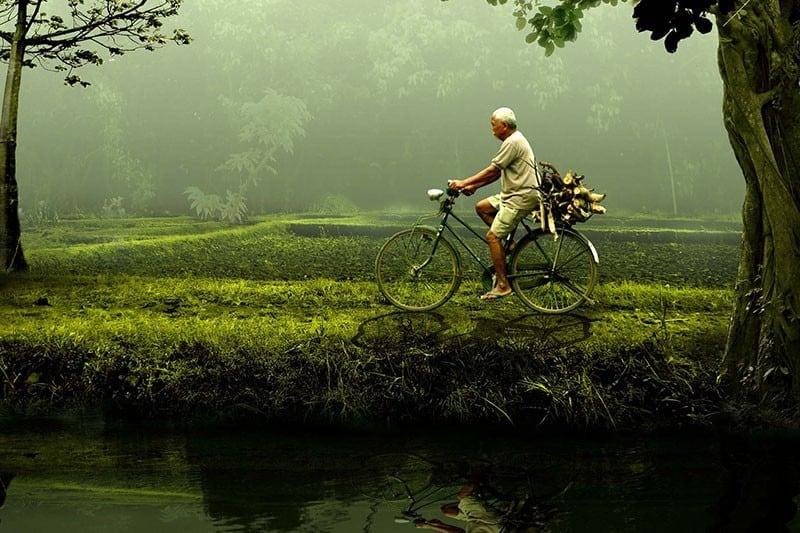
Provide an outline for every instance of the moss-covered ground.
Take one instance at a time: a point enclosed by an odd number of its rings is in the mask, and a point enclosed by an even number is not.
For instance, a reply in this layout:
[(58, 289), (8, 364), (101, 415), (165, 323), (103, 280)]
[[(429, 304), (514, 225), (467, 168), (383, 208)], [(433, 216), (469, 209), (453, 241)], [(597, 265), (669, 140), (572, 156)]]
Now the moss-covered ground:
[(514, 298), (484, 304), (477, 270), (471, 268), (453, 300), (431, 313), (406, 313), (389, 306), (379, 294), (372, 273), (374, 258), (385, 237), (413, 221), (415, 217), (362, 214), (350, 217), (291, 215), (262, 217), (236, 227), (186, 218), (65, 220), (51, 226), (24, 229), (24, 245), (31, 272), (0, 276), (0, 404), (3, 413), (98, 408), (126, 416), (158, 417), (179, 421), (229, 420), (242, 418), (380, 425), (419, 421), (608, 427), (705, 423), (720, 409), (715, 385), (724, 343), (736, 269), (738, 234), (735, 223), (691, 221), (664, 227), (656, 221), (593, 219), (578, 228), (590, 235), (600, 254), (600, 282), (594, 293), (596, 301), (568, 315), (548, 316), (535, 313)]

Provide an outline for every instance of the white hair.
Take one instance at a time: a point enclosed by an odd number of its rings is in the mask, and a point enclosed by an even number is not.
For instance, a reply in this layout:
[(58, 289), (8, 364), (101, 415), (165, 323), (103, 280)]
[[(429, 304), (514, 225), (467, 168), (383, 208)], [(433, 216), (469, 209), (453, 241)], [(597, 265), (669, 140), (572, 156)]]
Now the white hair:
[(496, 110), (492, 113), (492, 117), (501, 122), (506, 124), (512, 128), (516, 128), (517, 124), (516, 117), (514, 111), (507, 107), (501, 107)]

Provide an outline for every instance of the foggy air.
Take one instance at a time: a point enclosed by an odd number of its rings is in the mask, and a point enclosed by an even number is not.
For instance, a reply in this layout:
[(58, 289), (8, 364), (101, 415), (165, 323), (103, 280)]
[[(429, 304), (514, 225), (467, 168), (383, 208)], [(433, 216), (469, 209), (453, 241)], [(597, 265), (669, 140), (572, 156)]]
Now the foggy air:
[(513, 108), (539, 159), (586, 175), (587, 184), (609, 194), (605, 205), (615, 213), (653, 213), (682, 216), (739, 213), (743, 191), (742, 179), (720, 119), (721, 84), (715, 62), (715, 36), (694, 36), (673, 55), (635, 30), (628, 6), (588, 12), (579, 40), (545, 58), (543, 49), (525, 43), (523, 32), (516, 31), (510, 10), (480, 1), (453, 3), (419, 0), (392, 2), (323, 2), (203, 0), (186, 3), (171, 24), (187, 30), (194, 40), (189, 47), (169, 46), (154, 53), (129, 54), (80, 71), (90, 88), (64, 88), (61, 74), (39, 68), (23, 72), (18, 151), (18, 176), (23, 217), (42, 209), (65, 215), (118, 210), (129, 215), (189, 215), (191, 194), (221, 196), (241, 192), (250, 214), (312, 210), (331, 206), (347, 210), (413, 209), (425, 202), (424, 191), (484, 167), (498, 147), (488, 125), (490, 112), (501, 105)]

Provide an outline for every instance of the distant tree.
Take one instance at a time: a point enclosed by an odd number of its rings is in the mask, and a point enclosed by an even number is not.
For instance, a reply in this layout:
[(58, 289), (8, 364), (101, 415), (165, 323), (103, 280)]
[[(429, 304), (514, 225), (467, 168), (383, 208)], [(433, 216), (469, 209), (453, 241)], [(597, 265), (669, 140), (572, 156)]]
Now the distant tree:
[(0, 59), (8, 64), (0, 121), (0, 205), (0, 262), (6, 271), (26, 270), (27, 266), (20, 239), (19, 202), (16, 174), (16, 147), (20, 84), (23, 67), (40, 66), (65, 73), (65, 84), (88, 86), (74, 71), (87, 64), (100, 65), (104, 62), (97, 50), (101, 49), (107, 54), (113, 56), (140, 49), (154, 50), (170, 41), (187, 45), (190, 39), (187, 33), (177, 28), (169, 38), (162, 33), (162, 19), (176, 15), (183, 0), (64, 0), (53, 6), (54, 12), (46, 13), (47, 0), (14, 0), (0, 3)]
[[(653, 40), (663, 40), (667, 52), (676, 52), (680, 41), (697, 32), (708, 33), (714, 27), (708, 16), (715, 16), (718, 35), (718, 64), (723, 86), (723, 117), (732, 147), (744, 176), (746, 188), (743, 209), (743, 234), (733, 310), (724, 357), (723, 377), (731, 392), (771, 406), (798, 408), (800, 397), (800, 0), (639, 0), (632, 11), (638, 31), (649, 32)], [(537, 1), (513, 0), (518, 30), (528, 29), (526, 40), (544, 47), (547, 55), (577, 38), (585, 10), (605, 4), (616, 5), (618, 0), (567, 0)], [(509, 0), (487, 0), (491, 5), (506, 4)]]
[(244, 200), (251, 189), (256, 187), (267, 175), (276, 175), (277, 171), (273, 166), (279, 153), (292, 153), (296, 139), (305, 135), (304, 125), (312, 118), (304, 101), (296, 97), (283, 95), (272, 89), (267, 89), (260, 100), (239, 104), (226, 98), (220, 98), (230, 107), (234, 108), (240, 127), (238, 134), (239, 151), (229, 154), (227, 160), (217, 169), (233, 174), (239, 178), (238, 197)]

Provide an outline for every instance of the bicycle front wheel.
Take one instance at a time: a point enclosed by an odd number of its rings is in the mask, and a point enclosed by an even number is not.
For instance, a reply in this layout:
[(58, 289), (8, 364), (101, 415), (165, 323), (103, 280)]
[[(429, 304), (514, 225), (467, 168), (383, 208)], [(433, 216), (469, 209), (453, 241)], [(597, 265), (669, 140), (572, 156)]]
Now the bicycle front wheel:
[(558, 233), (558, 238), (547, 232), (538, 231), (530, 234), (517, 244), (509, 266), (509, 278), (512, 286), (518, 297), (528, 306), (542, 313), (554, 314), (565, 313), (573, 310), (588, 300), (596, 281), (597, 272), (595, 260), (588, 243), (575, 233), (567, 229)]
[(376, 259), (375, 270), (377, 283), (380, 291), (389, 302), (402, 309), (413, 311), (425, 311), (437, 308), (450, 299), (459, 287), (462, 277), (460, 258), (453, 246), (433, 229), (420, 227), (402, 231), (392, 236), (382, 247)]

